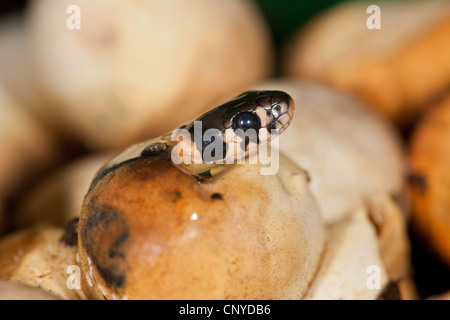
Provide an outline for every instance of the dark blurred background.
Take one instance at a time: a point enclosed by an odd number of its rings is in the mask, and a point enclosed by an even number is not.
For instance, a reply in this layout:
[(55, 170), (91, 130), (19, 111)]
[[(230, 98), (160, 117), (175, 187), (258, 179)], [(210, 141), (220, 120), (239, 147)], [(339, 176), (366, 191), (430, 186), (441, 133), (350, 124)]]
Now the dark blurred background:
[(25, 6), (27, 1), (25, 0), (4, 0), (0, 1), (0, 15), (2, 16), (6, 14), (8, 14), (12, 12), (17, 12), (22, 10)]
[[(263, 13), (270, 27), (275, 45), (278, 49), (288, 37), (317, 14), (343, 0), (327, 0), (305, 1), (279, 0), (255, 0)], [(412, 260), (415, 272), (414, 276), (420, 297), (425, 298), (446, 291), (450, 286), (450, 273), (447, 267), (442, 264), (429, 249), (424, 246), (413, 230), (410, 230), (411, 241), (412, 245)], [(28, 1), (24, 0), (0, 0), (0, 19), (6, 15), (23, 11)]]

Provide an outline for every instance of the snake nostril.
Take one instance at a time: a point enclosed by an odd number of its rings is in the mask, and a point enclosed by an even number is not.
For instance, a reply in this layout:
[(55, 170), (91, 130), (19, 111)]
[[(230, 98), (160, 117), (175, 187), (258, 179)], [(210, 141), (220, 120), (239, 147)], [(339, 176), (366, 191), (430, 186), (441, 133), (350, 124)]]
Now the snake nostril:
[(278, 118), (281, 114), (282, 108), (279, 104), (275, 105), (272, 109), (272, 115), (276, 118)]

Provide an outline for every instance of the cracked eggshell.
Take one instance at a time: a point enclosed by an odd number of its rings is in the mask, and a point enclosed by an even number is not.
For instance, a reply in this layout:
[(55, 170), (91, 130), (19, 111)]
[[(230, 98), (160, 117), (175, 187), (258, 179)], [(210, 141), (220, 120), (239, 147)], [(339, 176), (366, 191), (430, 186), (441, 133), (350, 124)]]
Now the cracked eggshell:
[(50, 294), (62, 299), (77, 299), (84, 298), (82, 291), (78, 289), (73, 289), (69, 288), (68, 283), (70, 276), (79, 276), (80, 272), (76, 274), (76, 269), (68, 269), (72, 266), (77, 266), (76, 257), (77, 251), (75, 247), (67, 247), (62, 244), (60, 240), (64, 231), (62, 228), (46, 227), (36, 227), (19, 231), (4, 237), (0, 240), (0, 280), (13, 282), (33, 287), (38, 287)]
[(415, 130), (411, 138), (409, 150), (409, 156), (411, 167), (411, 172), (408, 183), (412, 201), (412, 224), (422, 237), (425, 242), (431, 245), (443, 260), (450, 266), (450, 166), (450, 95), (448, 95), (424, 118)]
[(350, 2), (341, 4), (320, 15), (291, 39), (287, 46), (284, 67), (284, 74), (291, 77), (311, 79), (325, 83), (344, 91), (352, 93), (363, 99), (378, 112), (401, 124), (408, 124), (427, 108), (428, 102), (445, 91), (450, 81), (450, 26), (450, 2), (443, 0), (428, 0), (424, 1), (388, 1), (377, 3), (381, 13), (381, 29), (371, 31), (367, 26), (367, 21), (372, 14), (365, 13), (372, 3), (368, 2)]
[(328, 226), (325, 248), (318, 270), (304, 299), (322, 300), (326, 299), (337, 300), (372, 299), (395, 300), (400, 299), (405, 300), (418, 299), (414, 284), (411, 278), (411, 272), (409, 244), (405, 220), (402, 212), (396, 203), (386, 195), (380, 194), (368, 199), (365, 206), (356, 208), (347, 216)]
[(68, 0), (40, 0), (31, 2), (29, 25), (33, 61), (46, 92), (59, 104), (48, 111), (70, 131), (92, 148), (122, 147), (141, 139), (162, 134), (206, 111), (243, 87), (260, 80), (269, 74), (272, 62), (270, 41), (264, 21), (252, 2), (236, 0), (222, 1), (197, 0), (193, 1), (167, 1), (147, 0), (115, 1), (101, 0), (97, 1), (81, 0), (76, 2), (81, 14), (81, 29), (68, 29), (66, 20), (74, 18), (66, 11), (75, 2)]
[(108, 153), (102, 153), (100, 154), (92, 154), (68, 164), (41, 181), (24, 196), (18, 209), (12, 218), (14, 227), (19, 228), (25, 228), (36, 224), (45, 225), (65, 226), (70, 220), (79, 216), (83, 199), (94, 176), (107, 160), (111, 158), (112, 154)]
[[(369, 214), (369, 218), (375, 228), (378, 240), (380, 254), (390, 281), (394, 283), (400, 284), (400, 290), (404, 287), (410, 287), (411, 289), (406, 289), (402, 291), (410, 291), (406, 295), (410, 297), (415, 296), (412, 284), (408, 285), (411, 279), (412, 274), (410, 250), (410, 243), (408, 235), (407, 222), (403, 211), (396, 201), (386, 194), (375, 194), (365, 201), (365, 207)], [(405, 283), (401, 284), (402, 280)]]
[(356, 208), (346, 217), (328, 226), (325, 249), (317, 272), (304, 299), (321, 300), (327, 299), (336, 300), (371, 300), (375, 299), (388, 300), (410, 300), (417, 299), (417, 293), (411, 277), (411, 270), (409, 252), (409, 242), (403, 214), (397, 205), (387, 195), (378, 195), (369, 200), (366, 206)]
[(394, 129), (384, 120), (365, 108), (361, 108), (361, 103), (357, 100), (334, 90), (314, 83), (286, 80), (273, 80), (253, 87), (259, 89), (282, 90), (291, 95), (296, 105), (296, 111), (290, 126), (279, 138), (280, 150), (300, 167), (308, 172), (311, 179), (310, 188), (317, 200), (324, 222), (331, 223), (338, 221), (358, 206), (364, 206), (364, 201), (374, 194), (383, 193), (402, 199), (404, 192), (403, 179), (405, 170), (401, 144)]
[(317, 207), (309, 191), (305, 174), (295, 165), (285, 165), (282, 157), (278, 175), (261, 175), (261, 165), (238, 165), (215, 181), (202, 183), (168, 163), (155, 158), (140, 158), (117, 167), (101, 178), (88, 194), (83, 205), (80, 218), (79, 251), (83, 275), (83, 287), (91, 299), (300, 299), (305, 292), (317, 269), (323, 246), (323, 227)]
[(305, 297), (309, 300), (372, 300), (377, 298), (389, 281), (383, 262), (379, 253), (378, 240), (375, 230), (369, 219), (367, 211), (363, 209), (358, 209), (350, 215), (329, 228), (327, 241), (319, 269)]
[(7, 281), (0, 281), (0, 300), (58, 300), (58, 297), (47, 292), (39, 288), (33, 287), (26, 285), (21, 284)]

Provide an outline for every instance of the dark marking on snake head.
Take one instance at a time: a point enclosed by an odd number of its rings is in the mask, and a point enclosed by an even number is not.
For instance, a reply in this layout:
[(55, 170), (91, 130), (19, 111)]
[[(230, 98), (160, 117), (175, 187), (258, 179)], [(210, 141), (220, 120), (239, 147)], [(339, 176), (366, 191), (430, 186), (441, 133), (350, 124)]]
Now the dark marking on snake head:
[(144, 157), (151, 157), (158, 156), (164, 153), (165, 153), (166, 149), (167, 149), (167, 145), (164, 143), (159, 142), (155, 142), (155, 143), (150, 144), (146, 147), (144, 149), (141, 153), (141, 156)]
[(410, 185), (419, 189), (419, 190), (423, 195), (427, 190), (427, 183), (426, 178), (424, 175), (416, 173), (412, 173), (407, 176), (407, 179)]
[(223, 198), (222, 194), (218, 193), (215, 193), (211, 195), (211, 199), (214, 200), (223, 200)]
[(127, 258), (126, 251), (127, 242), (130, 237), (129, 227), (122, 211), (107, 204), (97, 202), (96, 198), (92, 198), (87, 205), (87, 218), (80, 227), (80, 235), (82, 244), (96, 269), (105, 282), (108, 287), (116, 291), (126, 285), (126, 274), (127, 270), (126, 263)]
[(78, 240), (79, 222), (79, 218), (74, 218), (66, 224), (63, 235), (60, 239), (60, 243), (66, 247), (74, 247), (78, 245)]
[(272, 122), (268, 124), (267, 123), (266, 129), (267, 129), (269, 133), (273, 131), (271, 130), (276, 130), (276, 122)]

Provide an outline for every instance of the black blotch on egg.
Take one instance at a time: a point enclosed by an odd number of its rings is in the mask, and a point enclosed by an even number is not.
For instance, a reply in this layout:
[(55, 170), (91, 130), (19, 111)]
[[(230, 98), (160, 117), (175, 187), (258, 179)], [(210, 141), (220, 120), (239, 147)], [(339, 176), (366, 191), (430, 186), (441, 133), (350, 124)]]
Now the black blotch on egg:
[(74, 218), (67, 223), (65, 227), (64, 232), (61, 238), (60, 239), (60, 243), (65, 246), (68, 247), (74, 247), (78, 245), (79, 218)]
[(119, 288), (125, 287), (126, 282), (126, 271), (123, 266), (127, 258), (126, 244), (130, 237), (129, 227), (122, 211), (107, 204), (103, 203), (98, 203), (94, 197), (88, 204), (88, 213), (87, 218), (80, 227), (80, 235), (83, 246), (96, 269), (107, 285), (110, 288), (117, 292)]
[(218, 193), (215, 193), (211, 195), (211, 199), (214, 200), (223, 200), (223, 198), (222, 194)]

